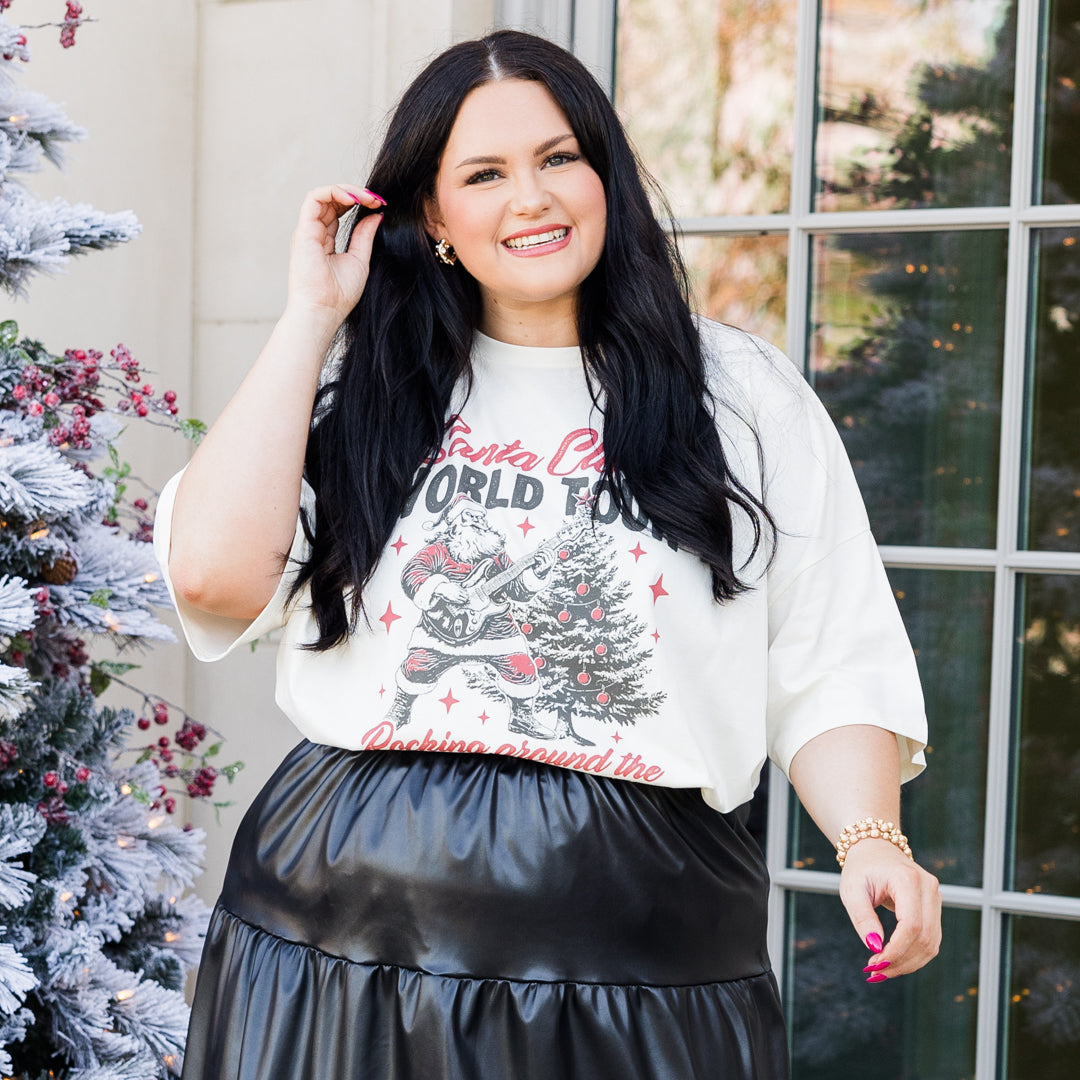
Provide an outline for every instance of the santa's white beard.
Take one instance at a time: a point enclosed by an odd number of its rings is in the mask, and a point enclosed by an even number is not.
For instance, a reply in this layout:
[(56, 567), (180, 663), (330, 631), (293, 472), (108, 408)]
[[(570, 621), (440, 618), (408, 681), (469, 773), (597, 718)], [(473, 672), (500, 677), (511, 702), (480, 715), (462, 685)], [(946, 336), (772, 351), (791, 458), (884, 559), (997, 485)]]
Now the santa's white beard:
[(505, 538), (495, 529), (488, 527), (480, 528), (473, 526), (458, 527), (447, 537), (446, 545), (452, 557), (458, 562), (467, 564), (475, 562), (484, 557), (495, 557), (505, 549)]

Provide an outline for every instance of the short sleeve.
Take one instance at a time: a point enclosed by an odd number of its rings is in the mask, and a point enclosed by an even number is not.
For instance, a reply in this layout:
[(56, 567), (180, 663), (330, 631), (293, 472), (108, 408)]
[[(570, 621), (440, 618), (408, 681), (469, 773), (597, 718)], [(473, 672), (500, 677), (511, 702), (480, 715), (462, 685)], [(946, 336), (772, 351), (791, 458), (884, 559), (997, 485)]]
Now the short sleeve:
[(754, 409), (766, 467), (765, 500), (779, 527), (777, 552), (766, 574), (768, 613), (767, 739), (770, 756), (786, 773), (797, 751), (818, 734), (844, 725), (870, 724), (895, 732), (899, 744), (902, 782), (912, 778), (925, 768), (926, 721), (924, 703), (914, 654), (874, 540), (854, 474), (838, 431), (816, 395), (783, 354), (767, 345), (754, 368)]
[[(309, 556), (309, 547), (299, 516), (287, 564), (274, 594), (260, 613), (252, 620), (235, 619), (216, 615), (194, 608), (177, 595), (169, 574), (168, 564), (171, 545), (171, 524), (176, 494), (184, 469), (169, 480), (158, 499), (154, 525), (154, 551), (188, 645), (196, 659), (209, 662), (221, 659), (242, 644), (251, 642), (284, 625), (287, 616), (286, 599), (297, 568)], [(302, 504), (311, 516), (314, 508), (314, 493), (306, 481), (302, 481)]]

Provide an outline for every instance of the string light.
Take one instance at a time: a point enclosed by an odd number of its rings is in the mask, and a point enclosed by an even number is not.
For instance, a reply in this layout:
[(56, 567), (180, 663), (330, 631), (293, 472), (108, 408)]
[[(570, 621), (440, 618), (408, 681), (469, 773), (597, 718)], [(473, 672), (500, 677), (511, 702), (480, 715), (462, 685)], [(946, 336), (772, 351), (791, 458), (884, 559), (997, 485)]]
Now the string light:
[(117, 992), (116, 997), (117, 1001), (124, 1001), (129, 999), (134, 995), (135, 991), (132, 989), (125, 989)]
[(136, 843), (135, 838), (129, 835), (123, 834), (117, 838), (117, 845), (123, 849), (130, 849), (134, 847)]
[(160, 574), (156, 572), (149, 572), (144, 575), (144, 582), (151, 583), (159, 579)]

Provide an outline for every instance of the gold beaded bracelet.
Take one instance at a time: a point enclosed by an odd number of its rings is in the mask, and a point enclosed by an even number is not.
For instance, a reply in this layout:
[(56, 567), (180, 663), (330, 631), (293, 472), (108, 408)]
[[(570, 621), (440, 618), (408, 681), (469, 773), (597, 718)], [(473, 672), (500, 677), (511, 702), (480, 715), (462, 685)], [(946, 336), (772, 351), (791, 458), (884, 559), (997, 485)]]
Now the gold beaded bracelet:
[(913, 859), (913, 855), (908, 843), (907, 838), (893, 822), (874, 818), (866, 818), (844, 828), (835, 844), (837, 851), (836, 859), (842, 869), (850, 848), (863, 839), (872, 838), (884, 839), (899, 848), (908, 858)]

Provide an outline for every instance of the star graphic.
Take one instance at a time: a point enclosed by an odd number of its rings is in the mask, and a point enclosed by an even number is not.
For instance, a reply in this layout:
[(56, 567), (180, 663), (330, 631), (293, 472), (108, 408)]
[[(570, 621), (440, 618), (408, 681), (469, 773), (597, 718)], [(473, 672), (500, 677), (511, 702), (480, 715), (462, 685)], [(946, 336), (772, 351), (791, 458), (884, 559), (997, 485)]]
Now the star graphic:
[(637, 563), (641, 555), (648, 553), (641, 547), (640, 542), (633, 549), (629, 549), (629, 553), (635, 556), (635, 563)]
[(482, 724), (486, 723), (486, 720), (490, 718), (485, 710), (480, 714), (478, 718), (479, 718)]
[(380, 698), (384, 695), (386, 691), (385, 686), (381, 684), (378, 693)]
[(446, 706), (447, 714), (453, 705), (458, 703), (459, 699), (453, 698), (452, 690), (448, 689), (446, 696), (438, 700)]
[(655, 604), (660, 597), (670, 595), (667, 590), (663, 588), (663, 574), (661, 573), (658, 578), (657, 582), (650, 586), (649, 587), (653, 594)]
[(654, 632), (649, 636), (652, 636), (655, 642), (658, 642), (660, 638), (659, 632), (654, 629)]
[(578, 507), (591, 507), (596, 498), (587, 488), (576, 496), (576, 499)]
[(397, 540), (389, 546), (395, 549), (396, 553), (400, 556), (402, 549), (409, 545), (403, 539), (400, 533)]
[(517, 527), (521, 529), (523, 533), (523, 537), (526, 537), (529, 531), (536, 527), (530, 523), (528, 517), (521, 523), (519, 523)]
[(388, 635), (392, 624), (401, 617), (393, 612), (391, 604), (388, 602), (386, 612), (380, 617), (378, 621), (383, 622), (386, 628)]
[(616, 731), (612, 737), (613, 741), (617, 743), (621, 742), (621, 738), (620, 734)]

